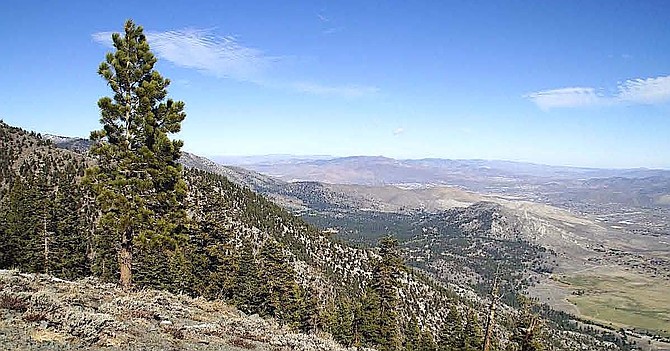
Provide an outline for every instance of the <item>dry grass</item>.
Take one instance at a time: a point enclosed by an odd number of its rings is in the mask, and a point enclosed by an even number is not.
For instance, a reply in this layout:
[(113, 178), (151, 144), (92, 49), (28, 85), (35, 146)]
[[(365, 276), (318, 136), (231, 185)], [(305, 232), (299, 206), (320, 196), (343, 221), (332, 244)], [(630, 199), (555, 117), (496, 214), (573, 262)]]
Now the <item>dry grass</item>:
[(252, 350), (256, 348), (256, 345), (249, 341), (238, 337), (237, 337), (230, 340), (229, 343), (232, 346), (234, 346), (246, 349)]
[(129, 311), (129, 314), (132, 318), (149, 319), (147, 320), (156, 319), (157, 316), (156, 316), (155, 312), (150, 311), (142, 309), (133, 309)]
[(164, 326), (164, 331), (169, 334), (175, 339), (182, 340), (186, 337), (182, 329), (178, 327), (174, 326), (166, 326), (165, 328)]
[(48, 320), (46, 313), (42, 312), (26, 312), (22, 317), (23, 320), (27, 322), (37, 322), (41, 321)]
[(39, 329), (32, 332), (30, 336), (34, 340), (38, 342), (50, 342), (65, 343), (68, 339), (68, 337), (64, 335), (50, 330), (43, 329)]

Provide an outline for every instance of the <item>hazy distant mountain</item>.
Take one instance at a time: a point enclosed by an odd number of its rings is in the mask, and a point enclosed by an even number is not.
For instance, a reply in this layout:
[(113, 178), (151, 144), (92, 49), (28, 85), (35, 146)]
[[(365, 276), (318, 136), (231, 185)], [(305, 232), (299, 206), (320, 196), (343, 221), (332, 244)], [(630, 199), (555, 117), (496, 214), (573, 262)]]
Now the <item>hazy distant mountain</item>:
[(291, 163), (333, 159), (335, 156), (325, 155), (302, 155), (280, 154), (270, 154), (268, 155), (238, 156), (214, 156), (210, 158), (216, 162), (227, 165), (243, 166), (252, 164), (275, 163), (281, 162), (282, 163)]
[(542, 183), (552, 180), (576, 180), (592, 178), (622, 177), (631, 178), (658, 177), (670, 177), (670, 170), (639, 169), (607, 169), (554, 166), (520, 162), (491, 160), (457, 160), (432, 158), (428, 159), (414, 159), (400, 160), (378, 156), (353, 156), (327, 159), (310, 159), (302, 160), (294, 158), (290, 160), (274, 159), (266, 159), (261, 162), (247, 162), (244, 167), (289, 181), (303, 180), (308, 181), (318, 181), (330, 183), (374, 185), (415, 183), (426, 184), (445, 184), (458, 185), (474, 188), (496, 184), (514, 183), (522, 180), (525, 183)]

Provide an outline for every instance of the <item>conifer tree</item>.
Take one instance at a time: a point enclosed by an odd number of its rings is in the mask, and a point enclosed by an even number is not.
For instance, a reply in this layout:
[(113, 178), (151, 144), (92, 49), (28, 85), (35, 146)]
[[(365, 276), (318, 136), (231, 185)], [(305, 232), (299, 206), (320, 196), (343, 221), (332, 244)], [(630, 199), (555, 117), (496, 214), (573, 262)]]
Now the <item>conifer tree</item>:
[(337, 294), (337, 300), (335, 304), (335, 312), (333, 318), (333, 325), (331, 328), (331, 333), (335, 339), (345, 346), (349, 347), (354, 344), (355, 336), (355, 314), (354, 316), (356, 306), (354, 306), (355, 302), (346, 297), (344, 293)]
[(257, 263), (254, 257), (253, 250), (251, 244), (245, 243), (240, 251), (239, 263), (239, 267), (236, 273), (233, 287), (234, 291), (234, 302), (241, 310), (247, 313), (257, 313), (265, 296), (261, 296), (261, 281), (259, 275)]
[(87, 170), (85, 181), (92, 187), (101, 211), (100, 226), (119, 243), (118, 257), (121, 286), (126, 290), (131, 286), (132, 276), (133, 246), (138, 243), (174, 243), (184, 223), (185, 215), (182, 202), (186, 192), (186, 186), (182, 178), (182, 167), (177, 163), (183, 143), (178, 140), (170, 140), (169, 135), (178, 132), (185, 117), (184, 104), (167, 98), (168, 79), (164, 79), (154, 68), (156, 61), (141, 27), (128, 20), (125, 24), (125, 34), (114, 33), (112, 37), (114, 52), (108, 54), (97, 71), (107, 82), (113, 93), (113, 97), (103, 97), (98, 102), (101, 114), (102, 129), (91, 133), (91, 138), (95, 143), (90, 152), (97, 159), (97, 164)]
[(483, 346), (483, 338), (484, 336), (476, 314), (474, 311), (470, 310), (467, 317), (467, 322), (465, 326), (463, 334), (464, 338), (464, 344), (463, 351), (478, 351), (482, 350)]
[(519, 301), (522, 307), (516, 322), (510, 339), (511, 343), (509, 349), (516, 351), (540, 351), (544, 350), (542, 342), (542, 329), (543, 323), (540, 317), (532, 312), (530, 302), (527, 298), (521, 297)]
[(424, 330), (420, 335), (419, 341), (416, 350), (419, 351), (436, 351), (437, 349), (437, 344), (435, 343), (433, 335), (427, 330)]
[(363, 294), (360, 305), (360, 310), (356, 312), (356, 319), (355, 323), (356, 329), (360, 334), (360, 342), (368, 346), (379, 346), (380, 349), (386, 349), (382, 345), (386, 340), (383, 338), (381, 330), (381, 311), (382, 309), (379, 295), (376, 291), (369, 287), (368, 286)]
[(380, 240), (380, 258), (375, 264), (371, 284), (364, 296), (362, 304), (363, 320), (361, 327), (361, 335), (370, 346), (374, 346), (381, 350), (398, 350), (401, 346), (399, 317), (397, 313), (399, 305), (398, 289), (401, 270), (404, 266), (398, 247), (398, 242), (391, 236), (386, 236)]
[(411, 318), (406, 322), (404, 330), (404, 337), (403, 346), (406, 351), (413, 351), (418, 349), (420, 340), (421, 334), (416, 316), (412, 314)]
[(260, 251), (260, 269), (259, 274), (262, 284), (260, 295), (265, 297), (262, 302), (260, 310), (262, 314), (266, 314), (273, 315), (282, 322), (290, 322), (294, 321), (299, 304), (297, 300), (295, 282), (295, 274), (292, 268), (288, 263), (288, 259), (284, 253), (282, 245), (272, 239), (264, 241)]
[(463, 333), (462, 318), (460, 313), (456, 307), (452, 305), (449, 311), (447, 318), (439, 332), (439, 342), (438, 349), (442, 351), (463, 350), (464, 346), (464, 338)]

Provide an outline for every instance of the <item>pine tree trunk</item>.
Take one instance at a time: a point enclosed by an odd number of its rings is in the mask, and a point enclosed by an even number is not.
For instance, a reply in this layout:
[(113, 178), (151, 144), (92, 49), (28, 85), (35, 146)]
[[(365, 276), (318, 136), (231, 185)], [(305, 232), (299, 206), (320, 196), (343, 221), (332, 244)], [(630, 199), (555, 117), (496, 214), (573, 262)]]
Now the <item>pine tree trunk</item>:
[(500, 296), (498, 293), (498, 269), (497, 267), (492, 289), (490, 295), (490, 300), (489, 313), (487, 321), (485, 337), (483, 348), (483, 351), (489, 351), (491, 346), (494, 324), (496, 308), (496, 302), (499, 300)]
[(120, 280), (120, 284), (124, 291), (130, 290), (132, 281), (132, 262), (131, 239), (129, 237), (128, 233), (126, 233), (123, 238), (119, 255)]
[(49, 274), (49, 252), (48, 241), (49, 239), (47, 229), (47, 223), (46, 216), (44, 216), (43, 219), (43, 229), (44, 243), (43, 247), (44, 251), (43, 250), (44, 260), (44, 268), (45, 274)]
[(496, 307), (495, 300), (492, 300), (490, 305), (489, 312), (486, 329), (485, 340), (483, 348), (483, 351), (489, 351), (491, 346), (492, 336), (494, 324)]

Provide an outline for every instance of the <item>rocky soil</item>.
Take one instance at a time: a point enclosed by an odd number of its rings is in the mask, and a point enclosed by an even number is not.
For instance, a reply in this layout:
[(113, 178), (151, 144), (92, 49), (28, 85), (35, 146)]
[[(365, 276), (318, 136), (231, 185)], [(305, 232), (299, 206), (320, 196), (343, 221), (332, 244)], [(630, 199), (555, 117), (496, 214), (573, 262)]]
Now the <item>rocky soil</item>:
[(159, 291), (147, 290), (125, 293), (113, 284), (105, 284), (92, 277), (73, 282), (39, 274), (27, 274), (12, 270), (0, 270), (0, 349), (5, 350), (60, 350), (77, 349), (100, 350), (331, 350), (346, 350), (325, 335), (316, 335), (296, 333), (274, 322), (254, 316), (246, 316), (235, 308), (218, 301), (212, 301)]

